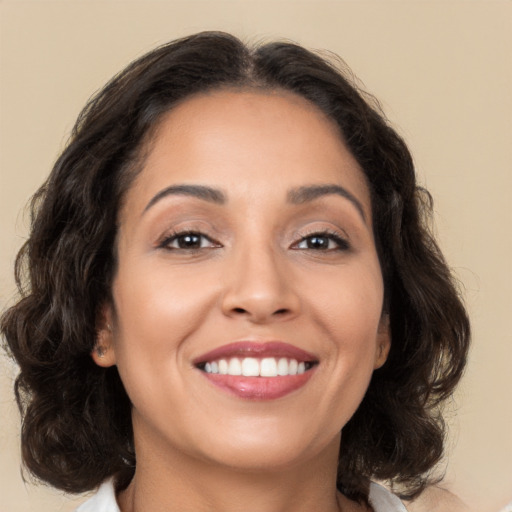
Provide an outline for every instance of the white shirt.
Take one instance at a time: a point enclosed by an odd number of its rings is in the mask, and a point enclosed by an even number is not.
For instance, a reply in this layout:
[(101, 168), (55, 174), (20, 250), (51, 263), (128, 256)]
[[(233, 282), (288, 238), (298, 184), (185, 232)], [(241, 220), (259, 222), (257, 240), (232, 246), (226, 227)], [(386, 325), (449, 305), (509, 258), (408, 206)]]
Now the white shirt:
[[(115, 493), (112, 481), (107, 481), (101, 485), (96, 493), (87, 501), (77, 508), (75, 512), (121, 512), (116, 502)], [(374, 483), (370, 483), (370, 489), (369, 500), (374, 512), (407, 512), (406, 508), (398, 498), (383, 487)]]

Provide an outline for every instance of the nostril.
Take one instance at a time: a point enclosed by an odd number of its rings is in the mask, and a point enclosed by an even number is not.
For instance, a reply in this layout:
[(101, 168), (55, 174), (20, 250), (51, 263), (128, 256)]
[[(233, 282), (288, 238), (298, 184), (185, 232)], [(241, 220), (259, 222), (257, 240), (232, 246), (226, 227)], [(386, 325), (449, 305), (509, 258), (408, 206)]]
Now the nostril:
[[(246, 314), (250, 312), (246, 309), (240, 307), (236, 307), (232, 309), (232, 312), (239, 314)], [(286, 308), (282, 308), (275, 311), (274, 311), (273, 315), (283, 316), (289, 312), (289, 309)]]

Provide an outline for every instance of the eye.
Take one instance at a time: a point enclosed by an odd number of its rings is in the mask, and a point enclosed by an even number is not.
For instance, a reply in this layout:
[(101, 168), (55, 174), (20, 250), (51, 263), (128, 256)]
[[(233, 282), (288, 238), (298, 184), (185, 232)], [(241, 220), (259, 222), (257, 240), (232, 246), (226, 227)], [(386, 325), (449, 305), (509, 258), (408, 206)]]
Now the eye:
[(321, 251), (333, 251), (338, 250), (340, 251), (349, 249), (348, 241), (342, 238), (339, 234), (325, 231), (310, 234), (310, 235), (304, 237), (292, 247), (293, 249)]
[(220, 244), (214, 241), (206, 235), (202, 233), (193, 231), (184, 231), (180, 232), (172, 233), (164, 238), (158, 245), (159, 248), (163, 248), (169, 250), (198, 250), (208, 248), (220, 247)]

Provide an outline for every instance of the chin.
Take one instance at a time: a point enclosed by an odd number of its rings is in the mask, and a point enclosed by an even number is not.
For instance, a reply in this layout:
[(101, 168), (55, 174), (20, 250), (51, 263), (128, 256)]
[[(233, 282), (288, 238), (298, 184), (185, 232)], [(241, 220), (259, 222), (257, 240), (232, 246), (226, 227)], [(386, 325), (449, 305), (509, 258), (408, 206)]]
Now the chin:
[(209, 459), (218, 465), (231, 468), (241, 472), (264, 472), (281, 471), (292, 468), (302, 460), (300, 447), (295, 450), (283, 449), (279, 447), (260, 446), (259, 448), (254, 447), (235, 449), (225, 452), (219, 457)]
[(293, 431), (280, 432), (278, 428), (271, 432), (265, 432), (262, 428), (247, 432), (230, 434), (226, 433), (222, 438), (218, 437), (215, 442), (210, 442), (203, 452), (210, 461), (220, 465), (248, 472), (260, 471), (285, 470), (307, 460), (313, 459), (322, 452), (326, 450), (333, 450), (337, 457), (340, 438), (339, 434), (330, 440), (317, 436), (306, 438), (303, 431), (291, 432)]

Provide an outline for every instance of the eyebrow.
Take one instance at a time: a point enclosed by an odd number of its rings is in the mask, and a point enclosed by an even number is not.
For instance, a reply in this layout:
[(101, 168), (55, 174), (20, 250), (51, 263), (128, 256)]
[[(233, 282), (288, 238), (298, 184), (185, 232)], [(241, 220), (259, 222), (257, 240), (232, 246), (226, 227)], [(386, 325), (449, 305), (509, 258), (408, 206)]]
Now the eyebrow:
[(227, 201), (225, 195), (222, 191), (203, 185), (191, 185), (183, 184), (181, 185), (175, 185), (167, 187), (156, 194), (149, 202), (146, 206), (143, 212), (144, 213), (159, 201), (168, 196), (175, 195), (181, 195), (194, 197), (200, 199), (217, 204), (223, 204)]
[[(287, 195), (287, 202), (298, 205), (313, 201), (327, 195), (338, 195), (348, 200), (354, 205), (364, 221), (366, 222), (366, 216), (362, 204), (354, 195), (344, 188), (338, 185), (332, 184), (326, 184), (322, 185), (312, 185), (296, 188), (289, 191)], [(149, 202), (143, 211), (143, 214), (158, 202), (166, 197), (174, 195), (178, 195), (194, 197), (202, 200), (221, 205), (227, 202), (226, 196), (221, 190), (203, 185), (180, 184), (167, 187), (156, 194)]]
[(288, 193), (288, 202), (295, 204), (301, 204), (312, 201), (321, 197), (334, 194), (342, 197), (350, 201), (356, 208), (364, 221), (366, 222), (366, 217), (364, 209), (361, 202), (350, 192), (341, 186), (333, 184), (328, 184), (324, 185), (313, 185), (300, 187), (292, 190)]

